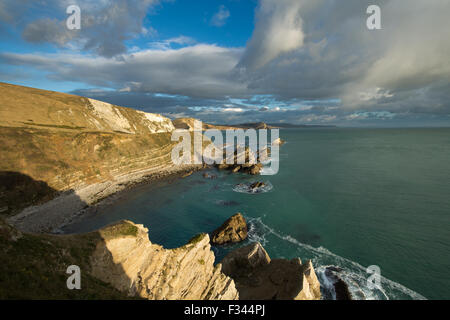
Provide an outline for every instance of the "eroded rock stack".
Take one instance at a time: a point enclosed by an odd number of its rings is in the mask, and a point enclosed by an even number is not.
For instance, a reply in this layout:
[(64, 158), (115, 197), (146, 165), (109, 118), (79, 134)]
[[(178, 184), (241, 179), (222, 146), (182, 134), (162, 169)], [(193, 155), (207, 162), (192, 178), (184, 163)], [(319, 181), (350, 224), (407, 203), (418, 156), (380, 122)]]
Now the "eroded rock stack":
[(224, 224), (213, 232), (211, 236), (211, 241), (213, 244), (220, 245), (239, 242), (245, 240), (247, 237), (248, 231), (246, 222), (244, 218), (241, 213), (237, 213), (224, 222)]
[(249, 245), (231, 252), (222, 261), (222, 269), (225, 274), (234, 279), (240, 298), (244, 300), (251, 300), (255, 299), (260, 300), (276, 299), (283, 300), (317, 300), (321, 298), (320, 289), (320, 285), (311, 262), (309, 261), (303, 264), (299, 258), (290, 260), (282, 259), (271, 259), (260, 243), (253, 243)]

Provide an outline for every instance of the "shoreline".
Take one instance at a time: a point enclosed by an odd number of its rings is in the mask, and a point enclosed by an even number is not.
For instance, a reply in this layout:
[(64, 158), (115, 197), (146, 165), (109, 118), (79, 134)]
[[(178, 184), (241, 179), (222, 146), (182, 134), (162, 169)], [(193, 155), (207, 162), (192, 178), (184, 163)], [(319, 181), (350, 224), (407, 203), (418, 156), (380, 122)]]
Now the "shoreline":
[(152, 183), (166, 180), (183, 178), (195, 172), (209, 167), (202, 165), (183, 165), (181, 166), (169, 166), (158, 169), (149, 169), (114, 177), (114, 180), (108, 180), (103, 182), (82, 186), (75, 190), (69, 190), (63, 191), (55, 198), (45, 203), (33, 206), (27, 207), (17, 214), (6, 219), (6, 222), (23, 232), (34, 233), (64, 234), (62, 229), (76, 222), (80, 221), (86, 216), (90, 214), (95, 214), (98, 208), (110, 205), (124, 196), (129, 191), (138, 187)]

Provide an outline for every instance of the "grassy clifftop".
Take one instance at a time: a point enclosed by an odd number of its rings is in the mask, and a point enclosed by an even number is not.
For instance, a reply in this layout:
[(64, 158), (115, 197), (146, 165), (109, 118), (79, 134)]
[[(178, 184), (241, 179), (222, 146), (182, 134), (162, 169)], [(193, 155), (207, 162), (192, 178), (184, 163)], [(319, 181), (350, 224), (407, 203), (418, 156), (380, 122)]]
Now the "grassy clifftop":
[[(115, 289), (111, 285), (96, 278), (90, 274), (91, 267), (90, 258), (99, 242), (103, 241), (101, 233), (97, 232), (83, 235), (69, 236), (34, 235), (22, 233), (0, 220), (0, 257), (2, 262), (0, 266), (0, 299), (128, 299), (127, 295)], [(81, 270), (81, 282), (82, 290), (68, 290), (65, 282), (69, 276), (66, 272), (69, 265), (78, 265)], [(131, 227), (123, 223), (122, 228)], [(105, 232), (110, 231), (105, 228)]]
[(53, 131), (99, 132), (137, 134), (144, 134), (169, 132), (174, 129), (171, 120), (160, 115), (146, 113), (129, 108), (120, 107), (96, 100), (68, 94), (18, 86), (5, 83), (0, 83), (1, 106), (0, 111), (0, 127), (16, 127), (38, 129), (45, 129)]

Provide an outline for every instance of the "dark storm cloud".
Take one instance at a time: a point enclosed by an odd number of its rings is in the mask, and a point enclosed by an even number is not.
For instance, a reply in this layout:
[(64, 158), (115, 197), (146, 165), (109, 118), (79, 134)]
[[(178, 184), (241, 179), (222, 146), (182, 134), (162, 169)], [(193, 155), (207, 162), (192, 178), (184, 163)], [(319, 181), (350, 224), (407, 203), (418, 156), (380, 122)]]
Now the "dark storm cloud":
[[(0, 21), (24, 26), (22, 35), (25, 40), (35, 43), (50, 43), (58, 46), (93, 51), (104, 57), (112, 57), (127, 51), (124, 41), (147, 31), (143, 26), (143, 21), (148, 9), (159, 2), (158, 0), (113, 0), (97, 1), (81, 0), (77, 1), (67, 0), (32, 1), (20, 0), (5, 0), (0, 5)], [(67, 30), (66, 25), (66, 9), (71, 3), (79, 6), (81, 10), (81, 30)], [(37, 12), (45, 16), (29, 21), (28, 15), (33, 17)], [(47, 10), (42, 10), (43, 6)]]

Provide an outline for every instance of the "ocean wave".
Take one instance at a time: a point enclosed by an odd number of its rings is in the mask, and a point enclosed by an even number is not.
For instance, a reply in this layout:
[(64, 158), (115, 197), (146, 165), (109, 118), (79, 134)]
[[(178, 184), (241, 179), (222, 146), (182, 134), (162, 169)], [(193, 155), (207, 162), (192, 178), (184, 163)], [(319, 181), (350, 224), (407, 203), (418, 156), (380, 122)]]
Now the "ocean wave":
[(349, 290), (354, 300), (379, 300), (400, 299), (427, 300), (422, 295), (396, 282), (381, 276), (381, 286), (372, 290), (367, 287), (368, 274), (365, 267), (356, 262), (335, 254), (323, 247), (315, 247), (302, 243), (291, 236), (280, 233), (263, 223), (261, 217), (256, 218), (246, 217), (249, 227), (248, 238), (250, 242), (260, 242), (264, 247), (269, 243), (268, 236), (273, 236), (283, 241), (290, 243), (299, 249), (308, 253), (311, 257), (317, 273), (319, 281), (325, 291), (325, 298), (335, 299), (336, 295), (330, 279), (325, 274), (326, 267), (337, 266), (342, 270), (339, 275), (349, 287)]

